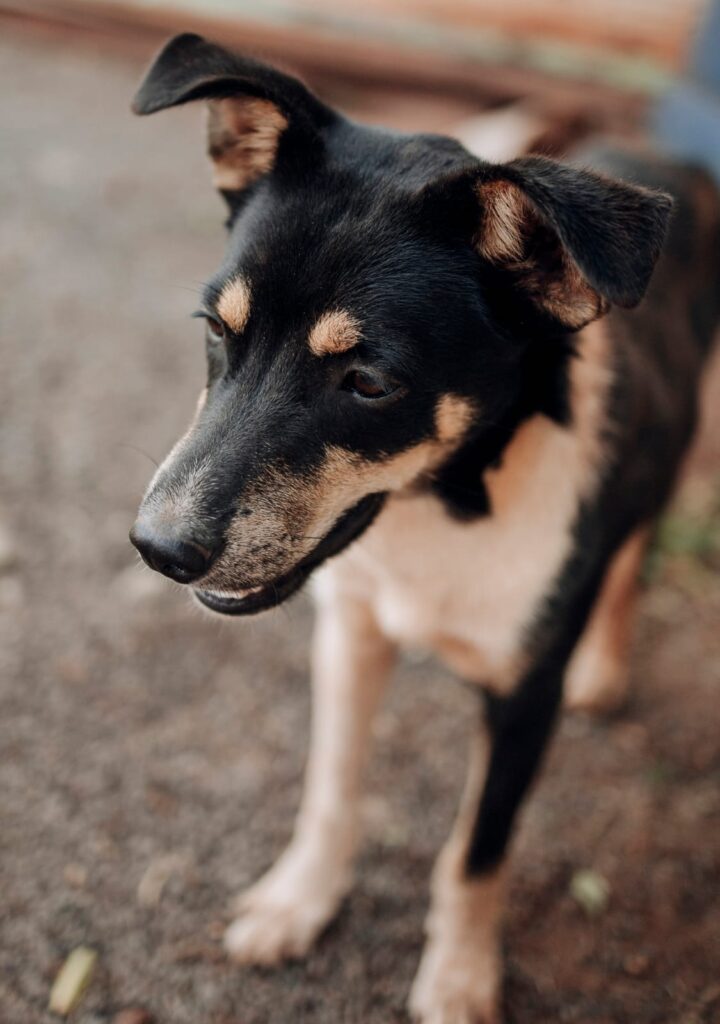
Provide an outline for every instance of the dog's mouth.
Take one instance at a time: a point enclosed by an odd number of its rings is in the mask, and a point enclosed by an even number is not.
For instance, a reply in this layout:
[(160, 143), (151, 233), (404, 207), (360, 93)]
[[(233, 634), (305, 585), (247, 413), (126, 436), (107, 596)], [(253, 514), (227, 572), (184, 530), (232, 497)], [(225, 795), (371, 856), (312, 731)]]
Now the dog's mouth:
[(311, 552), (289, 571), (265, 584), (230, 593), (214, 590), (194, 589), (194, 595), (201, 604), (215, 612), (227, 615), (246, 615), (261, 612), (283, 603), (301, 588), (315, 569), (328, 558), (338, 554), (360, 535), (371, 523), (379, 512), (386, 495), (381, 493), (368, 495), (344, 513)]

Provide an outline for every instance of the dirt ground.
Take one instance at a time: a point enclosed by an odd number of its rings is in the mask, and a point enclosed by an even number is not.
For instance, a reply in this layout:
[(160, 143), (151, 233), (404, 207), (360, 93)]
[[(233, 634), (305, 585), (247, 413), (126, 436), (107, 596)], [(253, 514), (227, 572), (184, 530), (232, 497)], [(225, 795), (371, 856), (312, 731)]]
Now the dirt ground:
[[(359, 865), (357, 889), (308, 961), (275, 971), (241, 970), (224, 961), (219, 941), (230, 898), (271, 863), (288, 837), (298, 797), (309, 715), (306, 658), (311, 611), (307, 598), (246, 624), (215, 623), (193, 610), (185, 593), (138, 567), (126, 535), (152, 466), (188, 420), (204, 368), (199, 326), (189, 319), (198, 285), (222, 253), (221, 205), (208, 187), (198, 109), (140, 121), (127, 108), (139, 68), (133, 59), (7, 30), (0, 43), (0, 279), (2, 283), (0, 515), (0, 1021), (4, 1024), (51, 1024), (46, 1008), (51, 981), (66, 954), (81, 943), (99, 951), (98, 969), (74, 1019), (77, 1024), (108, 1024), (123, 1007), (145, 1008), (159, 1024), (399, 1024), (418, 958), (430, 865), (451, 821), (463, 777), (465, 741), (476, 713), (474, 696), (421, 657), (405, 660), (380, 720), (367, 800), (369, 840)], [(708, 420), (643, 597), (634, 661), (635, 691), (628, 709), (609, 723), (566, 717), (518, 833), (506, 933), (506, 1011), (508, 1024), (707, 1024), (720, 1021), (720, 551), (717, 523), (720, 488), (720, 364), (708, 387)], [(585, 867), (601, 873), (610, 887), (607, 908), (591, 920), (569, 893), (572, 875)]]

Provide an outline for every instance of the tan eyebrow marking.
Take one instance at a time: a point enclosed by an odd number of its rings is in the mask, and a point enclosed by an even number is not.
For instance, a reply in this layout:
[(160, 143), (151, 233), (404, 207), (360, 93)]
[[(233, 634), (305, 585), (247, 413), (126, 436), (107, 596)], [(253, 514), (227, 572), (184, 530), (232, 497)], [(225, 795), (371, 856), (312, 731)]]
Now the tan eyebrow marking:
[(226, 283), (222, 290), (217, 303), (217, 312), (225, 323), (236, 333), (241, 333), (247, 322), (250, 312), (250, 289), (246, 280), (242, 278), (237, 278)]
[(328, 354), (337, 354), (347, 351), (360, 341), (361, 334), (359, 321), (346, 311), (342, 310), (328, 311), (320, 317), (314, 325), (309, 334), (308, 341), (311, 352), (318, 357)]

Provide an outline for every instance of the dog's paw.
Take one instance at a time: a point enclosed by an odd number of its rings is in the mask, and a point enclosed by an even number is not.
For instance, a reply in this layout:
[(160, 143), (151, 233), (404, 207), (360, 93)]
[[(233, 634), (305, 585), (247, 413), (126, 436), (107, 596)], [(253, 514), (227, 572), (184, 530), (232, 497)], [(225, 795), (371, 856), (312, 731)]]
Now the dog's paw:
[(274, 965), (286, 959), (297, 959), (305, 956), (322, 930), (334, 913), (334, 908), (321, 903), (310, 903), (299, 894), (295, 899), (282, 902), (269, 901), (256, 901), (243, 912), (226, 930), (224, 940), (225, 948), (232, 959), (239, 963), (263, 965)]
[(501, 1024), (499, 1005), (500, 975), (498, 951), (460, 945), (438, 937), (429, 939), (410, 994), (409, 1007), (411, 1015), (418, 1024)]
[(346, 874), (334, 866), (290, 849), (262, 879), (241, 896), (236, 905), (238, 916), (226, 930), (224, 940), (225, 949), (234, 961), (245, 964), (272, 965), (284, 960), (304, 957), (324, 929), (334, 917), (349, 886)]

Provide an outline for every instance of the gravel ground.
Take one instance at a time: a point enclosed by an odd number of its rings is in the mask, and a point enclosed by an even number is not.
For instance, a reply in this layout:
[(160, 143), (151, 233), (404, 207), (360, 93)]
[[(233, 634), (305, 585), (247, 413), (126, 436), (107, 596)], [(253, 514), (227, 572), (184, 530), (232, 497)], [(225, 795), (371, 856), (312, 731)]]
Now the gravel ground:
[[(0, 518), (0, 1020), (5, 1024), (49, 1024), (49, 985), (66, 954), (81, 943), (98, 950), (98, 969), (73, 1020), (79, 1024), (109, 1024), (123, 1008), (143, 1009), (160, 1024), (389, 1024), (406, 1021), (404, 1003), (418, 958), (431, 862), (450, 825), (464, 770), (464, 745), (475, 713), (474, 698), (429, 661), (406, 660), (380, 719), (367, 803), (369, 841), (359, 866), (357, 889), (307, 962), (274, 971), (239, 970), (224, 961), (219, 940), (231, 896), (271, 863), (288, 836), (298, 798), (309, 710), (305, 662), (311, 613), (304, 597), (268, 616), (238, 625), (210, 621), (192, 609), (185, 594), (139, 567), (125, 536), (154, 459), (164, 453), (188, 419), (204, 371), (199, 329), (189, 318), (198, 284), (220, 258), (222, 207), (207, 185), (197, 109), (139, 121), (127, 113), (139, 68), (134, 58), (6, 29), (0, 44), (0, 278), (2, 282)], [(634, 660), (636, 688), (628, 709), (610, 723), (566, 718), (517, 837), (507, 930), (506, 1002), (508, 1023), (695, 1024), (720, 1021), (720, 597), (717, 499), (720, 492), (719, 365), (708, 382), (708, 421), (644, 595)], [(607, 879), (611, 895), (605, 912), (589, 920), (569, 893), (572, 875), (589, 867)]]

